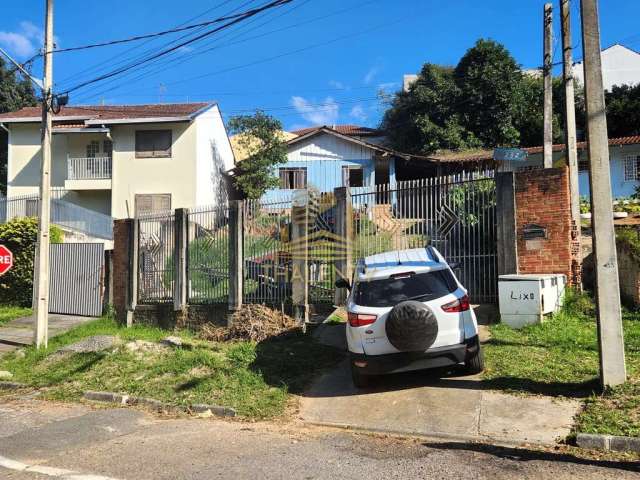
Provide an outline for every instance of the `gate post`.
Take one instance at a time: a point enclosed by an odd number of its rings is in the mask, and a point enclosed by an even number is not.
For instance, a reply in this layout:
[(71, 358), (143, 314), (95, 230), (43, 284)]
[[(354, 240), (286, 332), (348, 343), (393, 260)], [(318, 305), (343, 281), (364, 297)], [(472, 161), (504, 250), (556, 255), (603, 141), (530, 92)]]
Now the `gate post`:
[[(352, 247), (353, 229), (351, 193), (349, 187), (339, 187), (334, 189), (334, 195), (336, 202), (336, 216), (335, 221), (336, 235), (340, 237), (342, 243), (336, 253), (336, 258), (334, 266), (335, 270), (335, 279), (343, 278), (351, 282), (353, 261), (352, 254)], [(344, 305), (348, 294), (347, 290), (343, 288), (336, 288), (334, 300), (336, 306)]]
[(295, 199), (292, 205), (292, 220), (291, 243), (292, 265), (291, 281), (292, 289), (292, 301), (294, 309), (294, 317), (304, 328), (309, 320), (309, 264), (308, 259), (309, 255), (308, 246), (309, 219), (308, 204), (302, 205), (296, 205)]
[(243, 302), (243, 278), (244, 274), (243, 269), (244, 265), (243, 254), (244, 218), (244, 202), (241, 200), (231, 200), (229, 204), (229, 292), (228, 307), (230, 311), (235, 311), (241, 307)]
[(497, 259), (498, 275), (511, 274), (518, 273), (517, 238), (516, 216), (515, 193), (515, 182), (513, 172), (500, 172), (495, 174), (496, 190), (496, 208), (497, 230)]
[(133, 323), (134, 312), (137, 306), (138, 294), (139, 262), (139, 220), (135, 218), (131, 220), (131, 227), (129, 231), (130, 236), (129, 241), (130, 254), (129, 259), (130, 260), (129, 269), (130, 280), (129, 285), (129, 297), (126, 319), (127, 327), (131, 327)]
[(186, 307), (187, 303), (187, 289), (188, 285), (187, 272), (188, 231), (188, 209), (183, 208), (181, 209), (176, 209), (174, 213), (174, 269), (175, 273), (173, 298), (174, 296), (174, 311), (179, 311)]

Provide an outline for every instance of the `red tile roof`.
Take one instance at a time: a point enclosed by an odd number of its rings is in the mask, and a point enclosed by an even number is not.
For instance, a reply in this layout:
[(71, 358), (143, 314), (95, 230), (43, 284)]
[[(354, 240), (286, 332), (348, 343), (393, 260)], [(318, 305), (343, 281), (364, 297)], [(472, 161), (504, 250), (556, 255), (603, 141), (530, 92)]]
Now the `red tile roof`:
[(323, 128), (331, 129), (344, 135), (353, 136), (359, 136), (363, 137), (370, 136), (380, 136), (383, 134), (378, 130), (361, 126), (346, 124), (348, 125), (330, 125), (310, 127), (290, 132), (298, 136), (302, 136)]
[[(493, 160), (493, 150), (488, 149), (486, 150), (464, 151), (445, 151), (432, 154), (428, 156), (429, 160), (445, 163), (458, 162), (476, 162)], [(629, 136), (624, 137), (609, 139), (609, 146), (615, 146), (640, 144), (640, 136)], [(538, 154), (543, 152), (543, 146), (540, 146), (523, 148), (528, 154), (533, 155)], [(565, 148), (565, 144), (553, 144), (553, 152), (563, 151)], [(587, 148), (588, 142), (578, 142), (577, 146), (579, 150), (583, 150)]]
[[(176, 117), (189, 116), (210, 105), (209, 103), (185, 103), (183, 104), (165, 104), (133, 105), (75, 106), (62, 107), (60, 113), (54, 116), (54, 119), (63, 119), (66, 117), (83, 117), (88, 119), (123, 120), (138, 118), (171, 117)], [(26, 107), (14, 112), (9, 112), (0, 114), (0, 122), (4, 119), (23, 119), (41, 117), (41, 107)]]

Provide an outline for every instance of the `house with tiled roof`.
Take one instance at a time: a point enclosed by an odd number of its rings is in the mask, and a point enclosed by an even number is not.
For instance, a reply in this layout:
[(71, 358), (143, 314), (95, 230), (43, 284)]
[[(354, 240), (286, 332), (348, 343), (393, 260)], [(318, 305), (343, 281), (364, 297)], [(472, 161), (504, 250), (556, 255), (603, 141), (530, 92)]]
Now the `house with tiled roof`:
[(324, 125), (295, 130), (288, 132), (294, 136), (287, 141), (288, 152), (286, 163), (278, 166), (279, 187), (268, 192), (267, 196), (282, 198), (294, 190), (311, 187), (323, 192), (333, 191), (337, 187), (348, 186), (352, 188), (369, 187), (412, 178), (423, 178), (432, 174), (432, 166), (425, 158), (396, 151), (385, 146), (383, 133), (375, 129), (354, 125)]
[[(187, 103), (181, 104), (79, 106), (62, 107), (53, 117), (53, 151), (51, 185), (58, 198), (87, 210), (115, 218), (124, 218), (152, 211), (215, 204), (224, 196), (225, 185), (223, 173), (232, 168), (234, 163), (233, 154), (218, 105), (212, 103)], [(7, 199), (38, 194), (41, 158), (40, 136), (41, 120), (40, 107), (29, 107), (0, 115), (0, 127), (8, 131), (8, 162)]]

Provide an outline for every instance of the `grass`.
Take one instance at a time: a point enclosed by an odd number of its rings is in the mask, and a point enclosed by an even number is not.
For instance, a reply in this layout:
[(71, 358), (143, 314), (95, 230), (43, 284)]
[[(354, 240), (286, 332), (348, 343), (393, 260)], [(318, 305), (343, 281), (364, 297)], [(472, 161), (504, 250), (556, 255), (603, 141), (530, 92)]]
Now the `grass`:
[[(178, 405), (201, 403), (215, 404), (235, 408), (240, 416), (251, 418), (269, 418), (283, 414), (291, 394), (301, 393), (315, 375), (340, 359), (333, 349), (318, 344), (311, 338), (302, 334), (291, 334), (258, 343), (250, 342), (213, 343), (200, 340), (188, 331), (172, 332), (186, 342), (183, 348), (163, 349), (153, 352), (131, 351), (124, 346), (125, 342), (136, 340), (156, 342), (167, 336), (168, 331), (155, 328), (138, 326), (128, 329), (120, 327), (111, 319), (101, 318), (72, 330), (51, 340), (48, 348), (44, 351), (28, 348), (24, 357), (20, 358), (14, 353), (0, 359), (0, 370), (12, 371), (15, 380), (45, 389), (45, 398), (64, 400), (79, 400), (85, 390), (110, 391), (153, 398)], [(114, 335), (122, 339), (121, 346), (105, 352), (65, 354), (55, 352), (61, 347), (93, 335)]]
[(569, 292), (562, 310), (546, 322), (516, 330), (501, 324), (491, 326), (491, 340), (485, 345), (486, 368), (484, 379), (489, 388), (496, 388), (519, 392), (585, 398), (585, 407), (576, 420), (576, 431), (587, 433), (603, 433), (617, 435), (640, 435), (640, 313), (627, 310), (623, 314), (626, 358), (629, 381), (625, 386), (601, 393), (598, 380), (599, 360), (594, 306), (588, 295)]
[(17, 318), (28, 316), (32, 314), (32, 310), (29, 308), (7, 305), (0, 305), (0, 325), (5, 324)]

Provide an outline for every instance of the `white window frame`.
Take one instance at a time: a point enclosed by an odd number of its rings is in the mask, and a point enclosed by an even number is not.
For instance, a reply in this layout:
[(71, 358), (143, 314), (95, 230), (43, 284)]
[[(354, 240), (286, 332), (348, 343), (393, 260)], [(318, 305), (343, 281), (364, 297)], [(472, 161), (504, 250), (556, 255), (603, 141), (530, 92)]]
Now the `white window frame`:
[(624, 171), (623, 173), (625, 182), (634, 182), (639, 180), (638, 175), (639, 173), (638, 164), (640, 161), (640, 155), (627, 155), (624, 159)]

